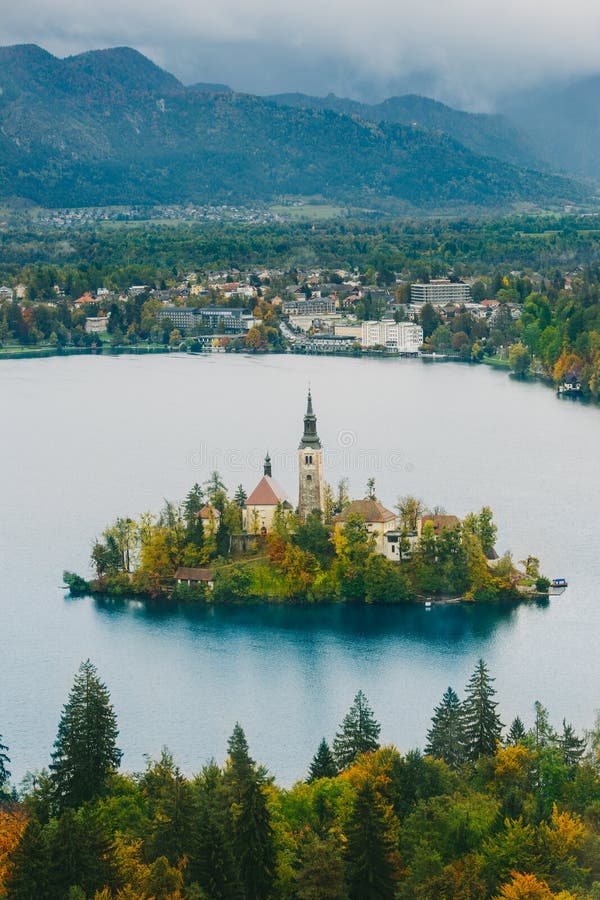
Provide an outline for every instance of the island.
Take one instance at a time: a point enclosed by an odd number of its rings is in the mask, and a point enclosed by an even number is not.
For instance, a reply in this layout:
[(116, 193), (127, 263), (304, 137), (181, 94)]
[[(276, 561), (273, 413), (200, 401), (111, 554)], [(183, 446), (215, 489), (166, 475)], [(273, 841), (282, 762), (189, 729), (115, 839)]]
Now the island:
[(158, 516), (146, 512), (136, 519), (120, 518), (105, 530), (92, 547), (91, 558), (96, 577), (89, 581), (70, 571), (63, 574), (71, 595), (135, 596), (150, 600), (219, 603), (265, 602), (303, 604), (337, 602), (393, 604), (420, 601), (515, 601), (549, 595), (550, 581), (539, 572), (539, 560), (531, 555), (517, 567), (509, 554), (499, 557), (495, 549), (497, 529), (489, 506), (460, 519), (437, 507), (429, 511), (419, 499), (408, 495), (399, 499), (394, 512), (377, 499), (375, 478), (368, 478), (364, 499), (349, 499), (347, 479), (341, 478), (335, 490), (324, 479), (325, 461), (310, 389), (298, 453), (299, 496), (295, 507), (274, 478), (272, 458), (266, 453), (261, 479), (249, 495), (240, 484), (231, 497), (218, 472), (213, 472), (204, 485), (195, 484), (180, 505), (167, 502)]

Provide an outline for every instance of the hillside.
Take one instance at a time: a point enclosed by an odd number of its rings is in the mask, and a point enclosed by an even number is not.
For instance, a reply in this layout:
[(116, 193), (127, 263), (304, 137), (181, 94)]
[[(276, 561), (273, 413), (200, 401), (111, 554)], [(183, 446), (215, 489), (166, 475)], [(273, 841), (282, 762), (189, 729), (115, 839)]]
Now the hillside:
[(531, 139), (543, 152), (544, 156), (554, 169), (600, 179), (600, 158), (597, 151), (600, 141), (600, 75), (567, 83), (562, 83), (520, 93), (505, 101), (503, 109), (517, 125), (527, 129)]
[(416, 125), (424, 129), (442, 132), (450, 136), (477, 154), (494, 157), (512, 165), (539, 168), (545, 167), (541, 154), (536, 153), (533, 146), (525, 136), (525, 130), (521, 131), (504, 116), (470, 113), (454, 109), (440, 102), (414, 94), (392, 97), (378, 104), (363, 103), (331, 94), (322, 98), (299, 94), (279, 94), (268, 98), (279, 104), (307, 109), (327, 109), (377, 123), (383, 121), (406, 125)]
[(480, 155), (440, 130), (386, 121), (376, 123), (333, 110), (285, 106), (256, 96), (186, 87), (131, 48), (94, 51), (60, 60), (33, 45), (0, 48), (0, 197), (23, 197), (49, 207), (138, 203), (256, 203), (284, 196), (317, 196), (354, 206), (391, 206), (397, 210), (509, 207), (515, 204), (577, 201), (585, 196), (584, 188), (572, 181), (520, 168)]

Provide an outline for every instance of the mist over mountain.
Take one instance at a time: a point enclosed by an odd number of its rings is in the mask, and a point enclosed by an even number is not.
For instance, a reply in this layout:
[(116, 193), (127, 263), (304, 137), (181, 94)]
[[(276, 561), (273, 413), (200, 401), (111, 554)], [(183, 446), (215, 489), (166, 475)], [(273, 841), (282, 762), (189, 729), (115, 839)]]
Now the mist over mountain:
[(587, 191), (577, 182), (524, 168), (536, 158), (515, 130), (501, 118), (461, 113), (422, 98), (395, 98), (372, 109), (339, 100), (309, 104), (235, 93), (218, 84), (186, 86), (138, 52), (127, 47), (87, 52), (60, 60), (33, 44), (0, 48), (0, 195), (21, 197), (49, 206), (142, 203), (254, 203), (271, 201), (279, 197), (314, 196), (356, 207), (390, 207), (399, 210), (510, 207), (522, 203), (546, 204), (580, 201)]
[(562, 83), (555, 83), (513, 95), (501, 104), (504, 111), (521, 130), (526, 131), (534, 145), (543, 150), (544, 157), (553, 169), (600, 179), (600, 79), (600, 75)]

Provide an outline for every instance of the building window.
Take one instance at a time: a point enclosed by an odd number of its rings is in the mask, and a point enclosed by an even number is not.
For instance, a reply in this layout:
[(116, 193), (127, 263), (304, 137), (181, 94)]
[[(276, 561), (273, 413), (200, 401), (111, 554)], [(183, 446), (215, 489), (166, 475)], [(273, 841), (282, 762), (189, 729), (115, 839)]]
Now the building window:
[(312, 481), (312, 477), (309, 473), (306, 477), (306, 481), (308, 482)]
[(305, 458), (305, 464), (310, 465), (308, 464), (312, 465), (313, 461), (313, 459), (312, 455), (306, 455)]

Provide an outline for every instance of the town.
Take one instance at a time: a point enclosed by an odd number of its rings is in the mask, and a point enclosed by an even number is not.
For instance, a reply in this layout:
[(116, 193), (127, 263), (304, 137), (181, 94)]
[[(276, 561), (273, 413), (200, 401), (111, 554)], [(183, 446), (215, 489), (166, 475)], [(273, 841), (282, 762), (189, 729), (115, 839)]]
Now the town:
[[(188, 271), (168, 283), (133, 283), (120, 288), (111, 285), (76, 293), (77, 280), (71, 272), (69, 283), (52, 282), (53, 270), (47, 267), (29, 272), (28, 282), (0, 285), (0, 359), (84, 353), (228, 352), (365, 355), (419, 357), (426, 360), (484, 363), (506, 369), (521, 377), (538, 377), (555, 384), (558, 394), (596, 396), (600, 387), (594, 355), (590, 363), (563, 343), (555, 330), (541, 327), (548, 319), (545, 295), (548, 285), (541, 275), (513, 270), (507, 274), (459, 276), (450, 271), (443, 277), (423, 277), (415, 282), (404, 272), (313, 268), (288, 270), (257, 267), (247, 270)], [(567, 299), (576, 285), (581, 290), (581, 271), (561, 276), (559, 288)], [(529, 322), (536, 326), (524, 333)]]

